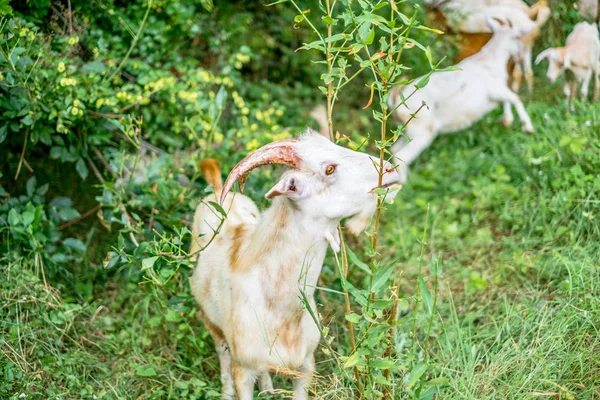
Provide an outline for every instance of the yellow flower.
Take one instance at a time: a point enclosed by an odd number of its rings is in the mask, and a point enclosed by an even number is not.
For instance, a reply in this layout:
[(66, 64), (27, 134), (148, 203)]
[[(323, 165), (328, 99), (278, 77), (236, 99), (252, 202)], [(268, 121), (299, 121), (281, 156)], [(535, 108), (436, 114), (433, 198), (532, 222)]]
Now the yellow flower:
[(260, 122), (263, 118), (263, 115), (261, 111), (260, 110), (256, 112), (256, 117)]
[(241, 113), (245, 115), (249, 114), (249, 109), (247, 107), (243, 107), (245, 108), (242, 108), (241, 112), (243, 112)]
[(104, 104), (105, 100), (103, 99), (98, 99), (96, 102), (96, 108), (99, 108)]
[(75, 99), (73, 102), (73, 106), (75, 107), (79, 107), (81, 103), (78, 99)]
[(65, 71), (65, 64), (63, 62), (59, 62), (57, 69), (59, 73), (61, 73)]
[(116, 94), (117, 99), (121, 101), (121, 102), (125, 102), (127, 98), (127, 93), (123, 91), (121, 91)]
[(250, 126), (251, 131), (252, 129), (253, 131), (258, 129), (258, 125), (254, 123)]
[(283, 110), (279, 109), (277, 109), (275, 113), (275, 115), (280, 116), (284, 115), (283, 114)]
[(66, 129), (63, 124), (58, 124), (56, 129), (58, 133), (62, 133), (66, 132)]
[(60, 81), (60, 85), (63, 86), (74, 86), (78, 83), (77, 82), (74, 78), (62, 78)]
[(29, 32), (29, 29), (26, 27), (25, 27), (21, 29), (19, 33), (19, 36), (22, 37), (26, 36)]
[(79, 40), (78, 36), (73, 36), (68, 39), (68, 44), (70, 45), (74, 45), (78, 43), (79, 41)]
[(259, 146), (260, 144), (257, 139), (252, 139), (251, 141), (246, 144), (246, 150), (251, 151), (256, 150)]
[(79, 109), (77, 107), (73, 107), (71, 111), (71, 114), (75, 116), (77, 116), (79, 113)]
[(222, 142), (224, 138), (224, 136), (223, 134), (219, 132), (215, 132), (214, 135), (214, 141), (217, 142)]

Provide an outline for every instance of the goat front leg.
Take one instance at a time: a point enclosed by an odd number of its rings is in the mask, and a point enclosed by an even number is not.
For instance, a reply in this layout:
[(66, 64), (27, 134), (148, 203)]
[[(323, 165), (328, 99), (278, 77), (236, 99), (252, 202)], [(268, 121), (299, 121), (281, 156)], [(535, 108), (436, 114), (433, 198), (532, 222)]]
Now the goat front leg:
[(272, 392), (274, 389), (270, 374), (267, 370), (259, 375), (258, 382), (259, 391), (262, 393), (263, 392)]
[(235, 390), (236, 400), (253, 400), (253, 394), (256, 375), (253, 371), (243, 367), (237, 362), (233, 361), (232, 366), (232, 371)]
[(533, 133), (534, 129), (531, 120), (520, 99), (518, 95), (512, 91), (507, 87), (505, 87), (497, 93), (495, 93), (495, 100), (505, 103), (505, 112), (506, 110), (506, 104), (507, 102), (514, 106), (516, 110), (520, 120), (522, 124), (522, 129), (524, 132)]
[(587, 101), (589, 90), (589, 86), (591, 79), (592, 75), (592, 71), (593, 70), (589, 69), (585, 72), (585, 74), (582, 80), (581, 89), (581, 99), (583, 102)]
[(235, 398), (235, 392), (233, 383), (232, 370), (232, 362), (230, 350), (228, 344), (224, 339), (219, 341), (215, 340), (216, 347), (219, 359), (220, 366), (220, 370), (222, 389), (221, 388), (222, 393), (221, 400), (230, 400)]
[(305, 359), (304, 365), (299, 372), (301, 374), (293, 379), (293, 400), (308, 400), (308, 389), (314, 370), (315, 363), (314, 362), (314, 355), (311, 355)]
[(503, 101), (503, 112), (502, 125), (505, 127), (510, 127), (512, 124), (514, 120), (514, 116), (512, 112), (512, 107), (510, 102), (505, 101), (504, 103)]

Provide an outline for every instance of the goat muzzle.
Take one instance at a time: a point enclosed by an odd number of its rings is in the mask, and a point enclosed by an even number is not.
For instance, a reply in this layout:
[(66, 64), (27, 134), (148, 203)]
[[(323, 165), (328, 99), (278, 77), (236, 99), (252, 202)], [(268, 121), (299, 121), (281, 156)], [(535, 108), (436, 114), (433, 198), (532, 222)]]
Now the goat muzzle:
[(240, 192), (242, 192), (249, 173), (258, 166), (276, 164), (289, 166), (296, 169), (300, 168), (301, 159), (296, 151), (294, 145), (299, 141), (296, 139), (285, 139), (268, 144), (258, 149), (246, 157), (235, 166), (231, 171), (224, 184), (220, 199), (221, 205), (237, 180), (239, 183)]

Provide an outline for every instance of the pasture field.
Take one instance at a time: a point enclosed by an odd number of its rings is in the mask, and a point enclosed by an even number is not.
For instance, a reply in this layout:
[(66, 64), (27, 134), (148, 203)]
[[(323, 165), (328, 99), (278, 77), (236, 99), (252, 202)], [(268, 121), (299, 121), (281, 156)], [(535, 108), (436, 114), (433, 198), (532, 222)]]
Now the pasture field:
[[(138, 0), (120, 10), (117, 4), (81, 6), (74, 35), (54, 30), (54, 38), (40, 26), (54, 12), (39, 2), (13, 10), (26, 16), (13, 20), (7, 15), (0, 20), (0, 50), (9, 48), (8, 30), (31, 42), (20, 54), (32, 54), (32, 63), (23, 65), (35, 87), (27, 90), (17, 78), (9, 87), (0, 80), (0, 143), (6, 139), (0, 181), (0, 399), (217, 399), (220, 395), (218, 361), (210, 336), (196, 317), (187, 279), (191, 268), (183, 256), (190, 239), (185, 225), (207, 188), (195, 166), (202, 157), (219, 157), (225, 174), (243, 155), (262, 144), (283, 137), (315, 123), (306, 116), (319, 95), (316, 71), (302, 84), (285, 80), (313, 68), (306, 53), (294, 54), (298, 39), (288, 32), (296, 11), (247, 9), (236, 3), (218, 26), (205, 5), (164, 0), (160, 7)], [(600, 399), (600, 104), (576, 101), (572, 110), (563, 103), (559, 86), (545, 82), (542, 69), (536, 69), (535, 92), (520, 94), (536, 130), (532, 135), (521, 132), (518, 119), (509, 129), (500, 125), (500, 108), (464, 132), (439, 137), (412, 165), (408, 181), (392, 204), (384, 205), (379, 236), (380, 262), (392, 266), (392, 278), (397, 317), (393, 346), (390, 386), (373, 370), (373, 381), (389, 390), (392, 399)], [(316, 352), (317, 372), (312, 387), (313, 398), (348, 399), (356, 396), (348, 325), (345, 320), (343, 288), (333, 255), (328, 252), (316, 298), (325, 336)], [(334, 117), (337, 129), (357, 139), (379, 128), (360, 111), (369, 94), (357, 84), (361, 96), (340, 105)], [(169, 153), (143, 168), (151, 180), (126, 179), (124, 184), (111, 172), (126, 164), (119, 154), (136, 154), (140, 137)], [(245, 192), (264, 207), (262, 196), (274, 180), (272, 170), (252, 174)], [(118, 67), (120, 58), (99, 55), (96, 51), (126, 55), (132, 36), (120, 30), (128, 23), (135, 42), (125, 74), (103, 78)], [(18, 113), (6, 101), (15, 87), (29, 95), (30, 112)], [(368, 273), (353, 261), (347, 278), (357, 288), (367, 287)], [(369, 236), (347, 239), (358, 259), (368, 258)], [(547, 43), (568, 30), (553, 13)], [(177, 185), (181, 173), (193, 182), (189, 189)], [(289, 398), (289, 392), (282, 391), (257, 398)], [(277, 377), (276, 387), (291, 388), (289, 379)], [(10, 67), (0, 56), (0, 71), (6, 78)], [(432, 48), (440, 53), (450, 45), (432, 43)], [(51, 99), (40, 107), (39, 93)], [(201, 68), (186, 57), (203, 59)], [(42, 50), (38, 69), (33, 55)], [(79, 39), (91, 48), (77, 49)], [(353, 300), (352, 312), (363, 315)], [(115, 11), (125, 23), (111, 19)], [(24, 139), (30, 148), (21, 154)], [(158, 52), (170, 43), (172, 50)]]

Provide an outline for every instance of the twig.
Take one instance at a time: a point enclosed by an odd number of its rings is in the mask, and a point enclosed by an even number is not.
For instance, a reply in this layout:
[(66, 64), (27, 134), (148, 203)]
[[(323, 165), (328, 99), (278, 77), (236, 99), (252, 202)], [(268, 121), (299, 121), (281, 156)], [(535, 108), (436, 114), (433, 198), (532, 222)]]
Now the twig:
[(35, 172), (34, 171), (25, 158), (24, 160), (23, 158), (23, 162), (25, 166), (28, 170), (31, 173)]
[(72, 225), (77, 222), (83, 219), (96, 212), (101, 208), (101, 204), (97, 204), (95, 207), (83, 214), (78, 217), (63, 224), (58, 227), (57, 230), (61, 230), (67, 227)]
[(116, 175), (113, 169), (110, 165), (106, 160), (98, 148), (93, 148), (93, 150), (96, 156), (101, 162), (104, 166), (106, 170), (107, 170), (114, 176)]
[(144, 27), (153, 3), (153, 0), (149, 0), (147, 9), (145, 14), (140, 25), (136, 34), (134, 37), (130, 47), (124, 58), (119, 65), (116, 70), (112, 73), (108, 79), (109, 81), (113, 79), (116, 74), (122, 69), (124, 64), (128, 59), (130, 55), (137, 43), (140, 37)]
[(26, 150), (29, 133), (29, 130), (26, 130), (24, 142), (22, 151), (16, 174), (14, 180), (16, 181), (18, 178), (24, 159), (24, 155)]
[(67, 0), (68, 8), (68, 19), (69, 35), (71, 35), (73, 34), (72, 21), (72, 13), (71, 4), (71, 0)]
[(86, 159), (92, 170), (94, 174), (101, 183), (105, 182), (104, 181), (104, 177), (103, 179), (102, 175), (91, 158), (88, 156), (86, 156)]

